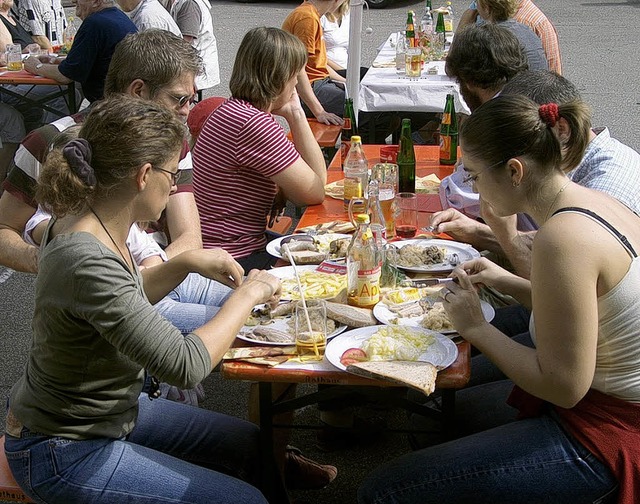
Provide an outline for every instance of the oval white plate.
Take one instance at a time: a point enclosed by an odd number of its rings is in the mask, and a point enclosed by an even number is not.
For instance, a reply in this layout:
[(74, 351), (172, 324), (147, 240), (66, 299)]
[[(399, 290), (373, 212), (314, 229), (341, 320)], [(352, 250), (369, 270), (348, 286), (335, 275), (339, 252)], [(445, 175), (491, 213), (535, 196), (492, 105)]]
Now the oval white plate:
[[(379, 330), (381, 326), (369, 326), (348, 331), (334, 338), (328, 343), (325, 351), (325, 355), (329, 362), (336, 367), (342, 370), (346, 370), (346, 367), (339, 361), (342, 355), (348, 348), (360, 348), (364, 342), (370, 338), (373, 334)], [(439, 333), (422, 328), (415, 328), (418, 331), (435, 336), (436, 340), (423, 354), (421, 354), (418, 360), (422, 362), (429, 362), (439, 369), (443, 369), (451, 365), (456, 359), (458, 355), (458, 350), (456, 344), (449, 338)]]
[[(285, 238), (292, 236), (300, 237), (304, 235), (298, 234), (294, 235), (290, 235), (279, 237), (269, 242), (266, 247), (266, 251), (271, 255), (278, 258), (287, 260), (287, 258), (282, 255), (281, 248), (281, 241)], [(347, 234), (333, 233), (326, 233), (328, 234), (319, 235), (315, 238), (323, 240), (327, 239), (327, 251), (328, 249), (328, 242), (339, 239), (343, 238), (347, 238), (351, 239), (353, 237)]]
[[(476, 258), (480, 258), (480, 253), (469, 244), (454, 241), (437, 239), (412, 239), (392, 242), (399, 249), (408, 245), (418, 245), (424, 247), (434, 245), (445, 249), (445, 261), (441, 263), (427, 265), (406, 267), (398, 264), (398, 268), (411, 272), (419, 272), (444, 273), (452, 271), (457, 264)], [(453, 253), (458, 255), (458, 263), (452, 264)]]
[[(247, 335), (257, 326), (243, 326), (237, 336), (237, 338), (253, 344), (257, 344), (273, 346), (290, 346), (295, 344), (295, 342), (270, 342), (257, 340)], [(273, 322), (266, 327), (268, 327), (286, 332), (291, 331), (287, 323), (291, 316), (291, 315), (284, 317), (279, 317), (273, 320)], [(326, 336), (328, 340), (342, 333), (346, 330), (347, 326), (336, 323), (336, 329)]]
[[(415, 327), (420, 327), (420, 321), (423, 316), (403, 317), (398, 317), (398, 314), (392, 312), (384, 302), (378, 302), (373, 309), (373, 314), (377, 320), (386, 325), (397, 325)], [(495, 317), (495, 309), (488, 303), (481, 300), (481, 308), (486, 321), (490, 322)], [(458, 331), (452, 330), (441, 330), (440, 334), (454, 334)], [(392, 324), (390, 320), (397, 318), (397, 324)]]

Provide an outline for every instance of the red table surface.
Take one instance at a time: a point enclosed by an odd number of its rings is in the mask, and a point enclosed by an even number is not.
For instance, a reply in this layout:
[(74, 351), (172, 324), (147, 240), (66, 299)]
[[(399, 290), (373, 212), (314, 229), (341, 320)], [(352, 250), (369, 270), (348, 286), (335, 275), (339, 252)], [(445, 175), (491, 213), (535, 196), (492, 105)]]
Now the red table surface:
[(0, 71), (1, 72), (6, 72), (2, 75), (0, 75), (0, 85), (5, 84), (12, 84), (16, 85), (20, 84), (39, 85), (53, 85), (57, 86), (68, 85), (66, 84), (62, 84), (52, 79), (34, 75), (25, 70), (17, 71), (7, 71), (5, 66)]

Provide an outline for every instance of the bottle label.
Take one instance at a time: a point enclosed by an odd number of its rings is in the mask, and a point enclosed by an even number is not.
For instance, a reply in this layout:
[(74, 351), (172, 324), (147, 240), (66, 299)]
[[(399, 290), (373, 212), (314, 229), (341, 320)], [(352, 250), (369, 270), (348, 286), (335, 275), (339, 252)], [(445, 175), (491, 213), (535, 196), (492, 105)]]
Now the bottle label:
[(440, 160), (449, 160), (457, 156), (457, 153), (455, 154), (451, 152), (452, 146), (452, 140), (451, 136), (447, 135), (440, 135)]
[(361, 198), (364, 196), (362, 183), (360, 178), (346, 178), (345, 176), (344, 183), (344, 204), (346, 209), (353, 198)]
[(344, 117), (343, 120), (344, 121), (343, 124), (342, 128), (343, 130), (347, 130), (351, 129), (351, 121), (350, 117)]
[(350, 141), (341, 141), (340, 150), (341, 159), (341, 163), (343, 167), (350, 149)]
[(358, 270), (357, 275), (357, 287), (356, 294), (357, 304), (361, 306), (369, 306), (378, 303), (380, 299), (380, 277), (381, 269), (379, 265), (375, 268), (367, 270)]
[(443, 113), (441, 124), (450, 125), (451, 123), (451, 114), (449, 113)]

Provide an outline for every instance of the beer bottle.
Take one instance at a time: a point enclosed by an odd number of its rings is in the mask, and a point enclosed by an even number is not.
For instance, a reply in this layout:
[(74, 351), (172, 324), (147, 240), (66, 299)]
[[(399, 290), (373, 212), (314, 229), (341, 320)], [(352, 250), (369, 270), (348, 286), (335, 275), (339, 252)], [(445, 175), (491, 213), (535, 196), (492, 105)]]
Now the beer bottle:
[(453, 94), (448, 94), (447, 96), (440, 128), (440, 149), (439, 160), (441, 164), (449, 165), (457, 163), (458, 131), (458, 126), (454, 103), (454, 98)]
[(399, 183), (398, 188), (398, 192), (415, 192), (415, 179), (416, 161), (414, 147), (411, 135), (411, 119), (403, 119), (397, 158)]
[(341, 142), (340, 146), (341, 162), (342, 167), (344, 171), (344, 165), (350, 148), (350, 144), (352, 136), (358, 135), (353, 106), (353, 98), (346, 98), (343, 117), (343, 123), (341, 133)]
[(357, 229), (347, 251), (347, 281), (348, 285), (347, 296), (348, 304), (364, 308), (372, 308), (380, 301), (380, 288), (381, 256), (369, 223), (369, 216), (365, 214), (357, 214), (356, 219)]
[(413, 12), (409, 11), (407, 16), (406, 29), (405, 35), (407, 40), (407, 47), (417, 47), (415, 29), (414, 25)]

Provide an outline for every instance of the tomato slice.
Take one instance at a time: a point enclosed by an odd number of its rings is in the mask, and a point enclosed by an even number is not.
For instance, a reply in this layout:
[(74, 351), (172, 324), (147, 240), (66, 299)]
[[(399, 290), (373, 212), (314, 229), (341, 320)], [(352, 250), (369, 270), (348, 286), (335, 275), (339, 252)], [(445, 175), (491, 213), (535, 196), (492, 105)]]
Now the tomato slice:
[(366, 353), (362, 349), (358, 348), (350, 348), (345, 351), (340, 358), (340, 362), (345, 366), (347, 366), (351, 364), (368, 360)]

